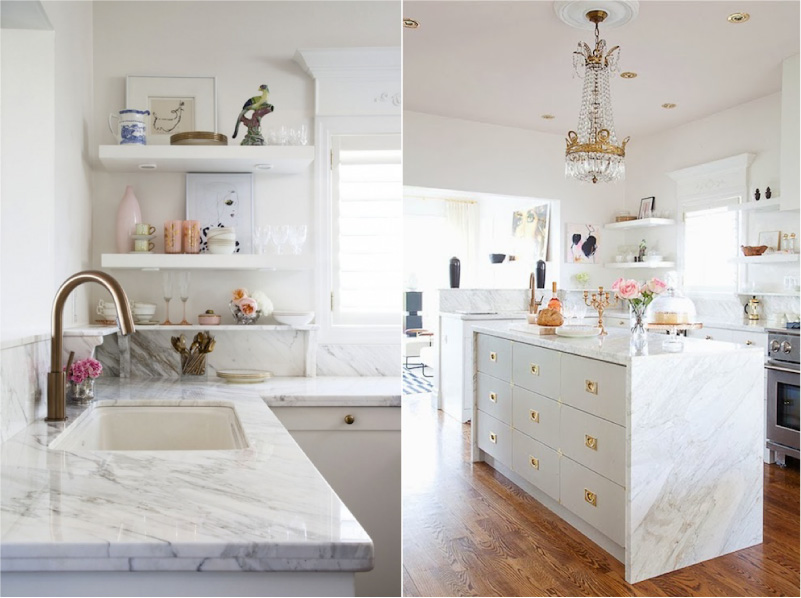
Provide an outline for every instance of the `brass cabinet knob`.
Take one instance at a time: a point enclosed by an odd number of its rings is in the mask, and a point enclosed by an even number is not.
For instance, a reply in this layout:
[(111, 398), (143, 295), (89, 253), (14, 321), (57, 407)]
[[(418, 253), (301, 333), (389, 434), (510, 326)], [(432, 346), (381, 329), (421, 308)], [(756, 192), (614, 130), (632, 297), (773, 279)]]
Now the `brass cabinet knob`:
[(530, 372), (532, 375), (539, 376), (540, 374), (540, 370), (539, 365), (535, 364), (531, 363), (533, 364), (530, 364)]
[(490, 361), (495, 362), (497, 361), (497, 356), (496, 352), (490, 352)]
[(489, 435), (489, 438), (492, 443), (496, 443), (497, 441), (497, 436), (496, 434), (491, 432)]
[(594, 381), (589, 380), (585, 380), (585, 391), (591, 394), (593, 394), (597, 395), (598, 393), (598, 383)]
[(344, 417), (344, 419), (345, 423), (349, 425), (353, 424), (355, 421), (355, 416), (349, 414)]
[(494, 392), (490, 392), (489, 395), (490, 402), (497, 403), (497, 394)]
[(591, 505), (595, 507), (597, 506), (597, 497), (595, 493), (585, 488), (584, 491), (584, 500)]
[(597, 439), (594, 437), (585, 434), (585, 446), (593, 450), (597, 450)]
[(529, 461), (530, 459), (530, 465), (535, 469), (539, 469), (539, 461), (536, 457), (530, 456)]
[(535, 410), (530, 410), (530, 420), (534, 422), (539, 423), (539, 412)]

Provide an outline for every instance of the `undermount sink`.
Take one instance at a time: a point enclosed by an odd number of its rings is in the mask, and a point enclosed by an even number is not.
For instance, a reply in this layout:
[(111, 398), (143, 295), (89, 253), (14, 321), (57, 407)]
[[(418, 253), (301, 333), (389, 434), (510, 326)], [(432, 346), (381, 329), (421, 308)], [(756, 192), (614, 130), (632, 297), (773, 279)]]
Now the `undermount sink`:
[(98, 401), (85, 412), (49, 445), (51, 450), (92, 451), (181, 451), (204, 450), (232, 450), (243, 449), (249, 446), (233, 404), (219, 402), (196, 404), (166, 403), (162, 404), (128, 401), (124, 404)]

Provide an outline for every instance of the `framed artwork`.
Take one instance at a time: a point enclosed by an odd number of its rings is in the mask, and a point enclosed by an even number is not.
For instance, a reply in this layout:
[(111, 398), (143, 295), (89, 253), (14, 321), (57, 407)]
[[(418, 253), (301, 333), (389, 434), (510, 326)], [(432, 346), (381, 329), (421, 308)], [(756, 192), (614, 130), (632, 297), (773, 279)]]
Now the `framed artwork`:
[(780, 241), (781, 235), (780, 231), (763, 231), (758, 234), (758, 241), (757, 245), (760, 246), (764, 245), (774, 251), (778, 251), (780, 246)]
[(254, 219), (253, 200), (253, 182), (252, 173), (187, 173), (186, 178), (186, 216), (188, 220), (199, 220), (201, 229), (201, 252), (207, 252), (207, 239), (209, 230), (213, 228), (226, 227), (234, 228), (236, 235), (236, 246), (235, 253), (252, 253), (253, 223)]
[(638, 219), (641, 219), (651, 217), (654, 209), (655, 201), (655, 197), (648, 197), (640, 200), (640, 206), (638, 215)]
[(599, 257), (600, 235), (601, 225), (593, 224), (567, 224), (566, 238), (567, 240), (567, 247), (565, 261), (569, 263), (592, 264), (599, 263)]
[(514, 238), (525, 240), (533, 245), (533, 253), (532, 257), (533, 261), (547, 259), (547, 255), (549, 224), (550, 204), (546, 203), (525, 211), (517, 211), (513, 212), (512, 234)]
[(171, 135), (182, 132), (197, 131), (217, 132), (216, 111), (216, 77), (187, 77), (133, 76), (129, 75), (126, 79), (126, 107), (149, 111), (146, 133), (147, 144), (169, 144)]

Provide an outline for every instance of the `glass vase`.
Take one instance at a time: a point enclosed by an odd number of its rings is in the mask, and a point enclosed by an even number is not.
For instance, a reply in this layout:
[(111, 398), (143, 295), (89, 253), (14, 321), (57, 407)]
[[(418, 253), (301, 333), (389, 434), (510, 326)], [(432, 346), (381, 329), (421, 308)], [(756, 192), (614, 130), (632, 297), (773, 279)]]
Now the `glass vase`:
[(251, 315), (244, 314), (238, 306), (232, 301), (228, 304), (232, 314), (236, 320), (236, 324), (245, 325), (251, 325), (257, 322), (261, 315), (261, 310), (257, 310)]
[(645, 322), (645, 313), (646, 305), (642, 303), (638, 304), (630, 303), (629, 306), (630, 324), (631, 336), (631, 345), (634, 350), (638, 352), (642, 351), (647, 345), (647, 334), (644, 326)]
[(74, 403), (86, 403), (94, 399), (94, 378), (86, 378), (83, 382), (77, 383), (69, 381), (68, 386), (68, 393)]

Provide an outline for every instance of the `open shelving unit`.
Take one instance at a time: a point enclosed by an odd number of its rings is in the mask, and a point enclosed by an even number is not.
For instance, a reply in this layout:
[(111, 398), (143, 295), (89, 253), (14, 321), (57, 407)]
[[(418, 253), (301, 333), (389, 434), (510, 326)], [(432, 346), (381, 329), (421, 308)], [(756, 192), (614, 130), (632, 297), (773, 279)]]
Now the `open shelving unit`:
[(733, 262), (737, 263), (753, 265), (785, 263), (795, 263), (799, 262), (799, 254), (774, 253), (772, 254), (765, 254), (758, 256), (742, 256), (734, 259)]
[(604, 267), (614, 269), (666, 269), (675, 268), (675, 262), (669, 261), (661, 261), (659, 262), (620, 262), (606, 263)]
[(658, 227), (669, 226), (676, 224), (676, 221), (672, 219), (662, 218), (645, 218), (628, 221), (609, 223), (603, 226), (605, 230), (627, 230)]
[(779, 202), (778, 204), (779, 196), (773, 194), (769, 200), (763, 200), (759, 202), (752, 201), (727, 207), (729, 211), (746, 211), (751, 212), (762, 211), (764, 212), (777, 211), (781, 208)]
[(242, 270), (265, 271), (306, 271), (312, 269), (309, 256), (299, 255), (239, 254), (226, 255), (201, 253), (197, 254), (161, 254), (157, 253), (129, 254), (112, 254), (101, 254), (101, 264), (102, 268), (121, 269), (136, 269), (150, 271), (163, 270)]

